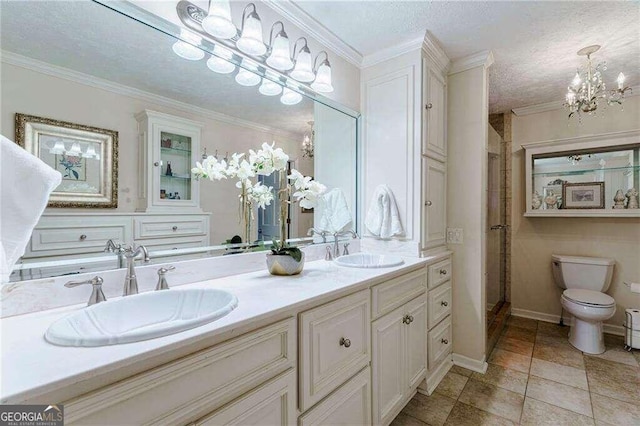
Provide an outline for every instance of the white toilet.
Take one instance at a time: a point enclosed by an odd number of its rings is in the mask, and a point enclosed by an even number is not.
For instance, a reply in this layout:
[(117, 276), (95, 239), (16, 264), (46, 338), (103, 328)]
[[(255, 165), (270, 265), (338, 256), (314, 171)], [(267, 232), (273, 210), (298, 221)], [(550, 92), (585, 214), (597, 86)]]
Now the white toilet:
[(603, 322), (613, 316), (616, 310), (615, 299), (604, 293), (609, 288), (612, 278), (615, 260), (604, 258), (552, 255), (552, 266), (553, 274), (556, 284), (565, 290), (562, 295), (561, 300), (562, 305), (566, 311), (573, 315), (574, 319), (569, 336), (569, 342), (578, 349), (588, 354), (599, 354), (605, 351), (603, 332)]

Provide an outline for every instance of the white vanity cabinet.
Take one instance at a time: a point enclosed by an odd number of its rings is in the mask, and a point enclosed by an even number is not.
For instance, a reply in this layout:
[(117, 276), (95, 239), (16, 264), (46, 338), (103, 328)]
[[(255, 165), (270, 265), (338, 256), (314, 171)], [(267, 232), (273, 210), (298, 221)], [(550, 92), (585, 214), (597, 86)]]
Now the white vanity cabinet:
[(447, 225), (446, 216), (446, 205), (447, 201), (446, 197), (447, 189), (446, 185), (447, 177), (446, 164), (436, 159), (428, 157), (423, 157), (423, 191), (422, 239), (423, 249), (429, 249), (446, 245), (446, 229)]

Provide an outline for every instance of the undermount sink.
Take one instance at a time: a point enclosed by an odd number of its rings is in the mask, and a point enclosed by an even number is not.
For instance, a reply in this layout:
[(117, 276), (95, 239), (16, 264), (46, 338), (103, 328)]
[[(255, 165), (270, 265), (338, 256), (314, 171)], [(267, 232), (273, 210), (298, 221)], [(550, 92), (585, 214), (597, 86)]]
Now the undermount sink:
[(56, 345), (90, 347), (128, 343), (161, 337), (194, 328), (212, 322), (225, 316), (238, 306), (238, 300), (234, 295), (224, 290), (212, 289), (194, 289), (176, 290), (172, 289), (141, 294), (96, 304), (53, 322), (45, 333), (45, 340)]
[(401, 265), (405, 262), (401, 257), (390, 255), (384, 255), (368, 253), (357, 253), (339, 257), (334, 260), (335, 263), (341, 266), (357, 268), (379, 268), (392, 267)]

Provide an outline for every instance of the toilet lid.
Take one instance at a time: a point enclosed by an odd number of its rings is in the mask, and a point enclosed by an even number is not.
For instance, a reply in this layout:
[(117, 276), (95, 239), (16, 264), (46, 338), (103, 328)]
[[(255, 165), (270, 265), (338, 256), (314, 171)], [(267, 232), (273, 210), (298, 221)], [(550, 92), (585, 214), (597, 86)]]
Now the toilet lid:
[(573, 301), (580, 304), (584, 304), (596, 306), (601, 306), (606, 307), (610, 306), (615, 305), (615, 300), (607, 294), (600, 292), (591, 290), (579, 289), (568, 289), (563, 292), (564, 297)]

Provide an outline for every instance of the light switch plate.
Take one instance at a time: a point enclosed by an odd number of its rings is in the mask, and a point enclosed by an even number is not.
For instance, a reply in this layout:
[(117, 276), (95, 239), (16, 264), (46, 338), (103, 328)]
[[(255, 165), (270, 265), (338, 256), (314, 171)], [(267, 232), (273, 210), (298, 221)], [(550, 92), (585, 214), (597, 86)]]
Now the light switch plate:
[(462, 244), (463, 242), (463, 229), (461, 228), (447, 228), (447, 243), (452, 244)]

